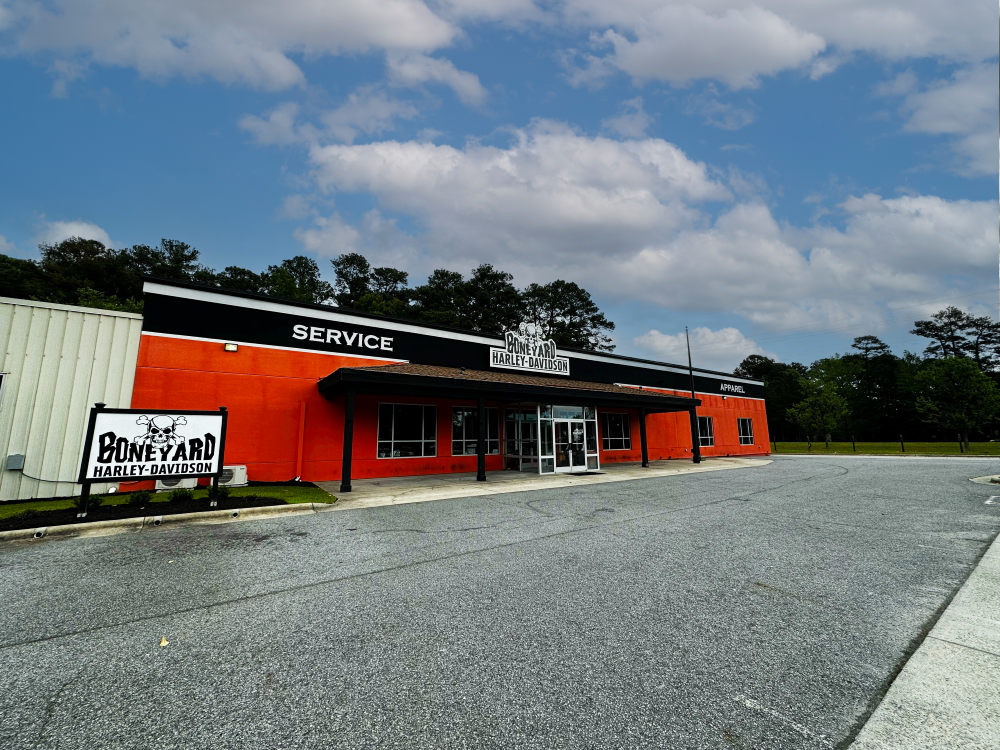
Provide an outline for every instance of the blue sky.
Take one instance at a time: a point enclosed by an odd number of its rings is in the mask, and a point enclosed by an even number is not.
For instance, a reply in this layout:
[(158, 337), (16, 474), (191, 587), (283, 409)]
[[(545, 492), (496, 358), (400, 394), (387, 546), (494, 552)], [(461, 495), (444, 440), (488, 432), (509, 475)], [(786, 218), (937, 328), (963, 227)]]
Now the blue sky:
[(406, 268), (416, 284), (438, 266), (466, 272), (483, 261), (511, 271), (519, 285), (565, 277), (586, 287), (615, 322), (620, 353), (678, 361), (684, 325), (692, 327), (695, 364), (727, 370), (753, 351), (805, 362), (847, 348), (853, 336), (875, 332), (899, 350), (923, 348), (907, 331), (913, 321), (949, 304), (997, 317), (998, 11), (984, 2), (894, 2), (590, 2), (355, 0), (265, 2), (27, 1), (0, 0), (0, 89), (5, 104), (0, 162), (0, 252), (37, 258), (36, 244), (78, 234), (119, 245), (179, 238), (198, 247), (206, 265), (262, 268), (298, 253), (313, 255), (325, 271), (338, 252), (363, 251), (374, 264)]

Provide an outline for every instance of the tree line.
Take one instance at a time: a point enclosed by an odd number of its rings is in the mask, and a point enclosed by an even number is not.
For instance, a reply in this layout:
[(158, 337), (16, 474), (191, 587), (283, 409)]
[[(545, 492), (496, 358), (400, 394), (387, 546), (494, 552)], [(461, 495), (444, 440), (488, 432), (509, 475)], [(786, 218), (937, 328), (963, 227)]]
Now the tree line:
[(903, 435), (909, 440), (968, 441), (1000, 437), (1000, 325), (989, 318), (972, 316), (952, 306), (936, 313), (928, 320), (916, 321), (911, 333), (930, 340), (922, 356), (906, 351), (898, 357), (875, 335), (855, 337), (849, 353), (817, 360), (808, 366), (795, 362), (786, 364), (758, 355), (750, 355), (737, 367), (733, 374), (764, 380), (769, 431), (773, 440), (827, 440), (892, 441)]
[(615, 328), (584, 288), (562, 279), (543, 285), (532, 283), (521, 291), (513, 283), (513, 276), (487, 263), (476, 267), (469, 276), (443, 269), (434, 270), (425, 284), (410, 287), (408, 272), (389, 267), (373, 268), (362, 254), (346, 253), (332, 259), (333, 283), (323, 280), (318, 262), (306, 256), (294, 256), (259, 273), (233, 265), (217, 271), (199, 263), (200, 251), (181, 241), (163, 239), (157, 247), (142, 244), (116, 250), (97, 241), (73, 237), (58, 243), (39, 245), (42, 260), (34, 261), (0, 255), (0, 296), (30, 299), (141, 313), (143, 276), (155, 276), (316, 304), (327, 304), (496, 335), (513, 330), (553, 339), (559, 346), (595, 351), (611, 351), (615, 348), (609, 335)]

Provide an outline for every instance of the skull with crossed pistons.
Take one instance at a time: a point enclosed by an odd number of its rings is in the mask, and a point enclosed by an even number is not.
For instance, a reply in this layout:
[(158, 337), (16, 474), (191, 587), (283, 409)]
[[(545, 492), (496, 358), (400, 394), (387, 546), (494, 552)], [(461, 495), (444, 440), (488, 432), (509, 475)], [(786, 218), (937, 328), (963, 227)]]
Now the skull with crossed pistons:
[(150, 418), (146, 415), (142, 415), (137, 420), (137, 424), (146, 426), (146, 433), (135, 438), (133, 442), (139, 445), (150, 444), (154, 447), (160, 449), (176, 445), (186, 441), (185, 437), (176, 433), (176, 427), (187, 423), (186, 417), (180, 416), (175, 418), (165, 415), (158, 415)]

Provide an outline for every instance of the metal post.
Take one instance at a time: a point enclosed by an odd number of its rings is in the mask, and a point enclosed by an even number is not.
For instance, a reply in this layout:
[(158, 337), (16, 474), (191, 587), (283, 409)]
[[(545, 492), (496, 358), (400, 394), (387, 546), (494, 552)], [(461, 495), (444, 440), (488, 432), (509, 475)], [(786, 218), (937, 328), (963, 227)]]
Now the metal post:
[(88, 509), (91, 486), (90, 482), (82, 484), (81, 500), (82, 510), (77, 513), (77, 518), (86, 518)]
[(958, 437), (958, 441), (960, 449), (960, 453), (964, 454), (964, 449), (961, 432), (960, 434), (959, 432), (957, 436)]
[(344, 440), (343, 444), (342, 473), (340, 492), (345, 493), (352, 491), (351, 482), (351, 467), (353, 443), (353, 435), (355, 404), (355, 394), (354, 390), (349, 390), (345, 396)]
[(903, 441), (903, 436), (901, 435), (899, 436), (901, 448), (901, 452), (905, 453), (905, 445)]
[(211, 488), (209, 492), (210, 507), (216, 507), (218, 499), (219, 479), (218, 475), (212, 477), (211, 484)]
[(486, 410), (484, 398), (478, 398), (478, 423), (477, 450), (477, 475), (476, 480), (480, 482), (486, 482)]
[(693, 463), (698, 464), (702, 460), (700, 448), (700, 434), (698, 424), (698, 419), (695, 407), (691, 407), (689, 411), (691, 426)]
[[(91, 487), (91, 483), (83, 483), (81, 493), (81, 504), (82, 508), (77, 515), (78, 518), (86, 518), (88, 513), (89, 501)], [(93, 407), (97, 410), (103, 410), (106, 405), (104, 402), (96, 402)], [(88, 434), (88, 441), (91, 436), (92, 435)]]
[(641, 407), (639, 415), (640, 438), (641, 456), (641, 464), (644, 469), (649, 467), (646, 421), (646, 410)]
[(855, 437), (856, 436), (852, 435), (852, 446), (853, 452), (857, 453), (856, 452), (856, 446)]

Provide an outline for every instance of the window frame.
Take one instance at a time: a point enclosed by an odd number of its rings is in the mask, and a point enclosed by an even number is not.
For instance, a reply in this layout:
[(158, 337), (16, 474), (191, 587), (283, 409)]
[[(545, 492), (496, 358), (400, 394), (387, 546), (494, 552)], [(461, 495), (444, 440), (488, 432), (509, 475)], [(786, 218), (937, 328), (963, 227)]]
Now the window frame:
[[(714, 430), (714, 421), (712, 416), (704, 416), (698, 415), (698, 421), (699, 443), (700, 447), (715, 447)], [(703, 424), (707, 424), (707, 435), (702, 428)]]
[[(485, 443), (486, 455), (500, 455), (501, 451), (500, 426), (500, 407), (486, 407), (487, 436)], [(451, 432), (451, 453), (452, 457), (465, 456), (476, 456), (478, 449), (472, 453), (465, 452), (455, 453), (455, 446), (458, 442), (463, 444), (463, 448), (467, 449), (467, 443), (478, 444), (478, 434), (470, 439), (466, 432), (467, 426), (464, 417), (462, 423), (463, 438), (457, 441), (454, 436), (455, 424), (455, 413), (460, 410), (466, 413), (478, 414), (478, 406), (456, 406), (452, 405)], [(490, 437), (490, 411), (496, 413), (496, 437)], [(491, 444), (495, 444), (495, 450), (491, 450)]]
[[(600, 410), (601, 444), (601, 451), (632, 451), (631, 426), (631, 414), (627, 412), (606, 411)], [(621, 436), (611, 436), (611, 431), (608, 416), (622, 417), (622, 424), (623, 428)], [(611, 447), (613, 441), (620, 441), (621, 447)]]
[[(406, 459), (411, 460), (438, 457), (438, 422), (437, 405), (420, 403), (396, 402), (379, 402), (376, 414), (376, 459)], [(392, 409), (392, 423), (390, 440), (381, 440), (380, 430), (381, 426), (381, 412), (383, 406), (406, 406), (421, 407), (422, 411), (421, 434), (421, 440), (395, 440), (395, 408)], [(394, 444), (399, 443), (417, 443), (418, 441), (421, 445), (422, 456), (400, 456), (392, 455), (395, 451)], [(427, 413), (428, 409), (432, 410), (433, 417), (431, 421), (434, 426), (434, 438), (430, 440), (426, 438)], [(381, 446), (384, 442), (389, 444), (389, 455), (381, 456)], [(423, 453), (426, 443), (433, 443), (433, 453), (428, 455)]]
[[(754, 439), (752, 418), (738, 418), (738, 427), (739, 443), (741, 446), (746, 445), (754, 445)], [(745, 422), (748, 429), (746, 434), (744, 434), (744, 424)]]

